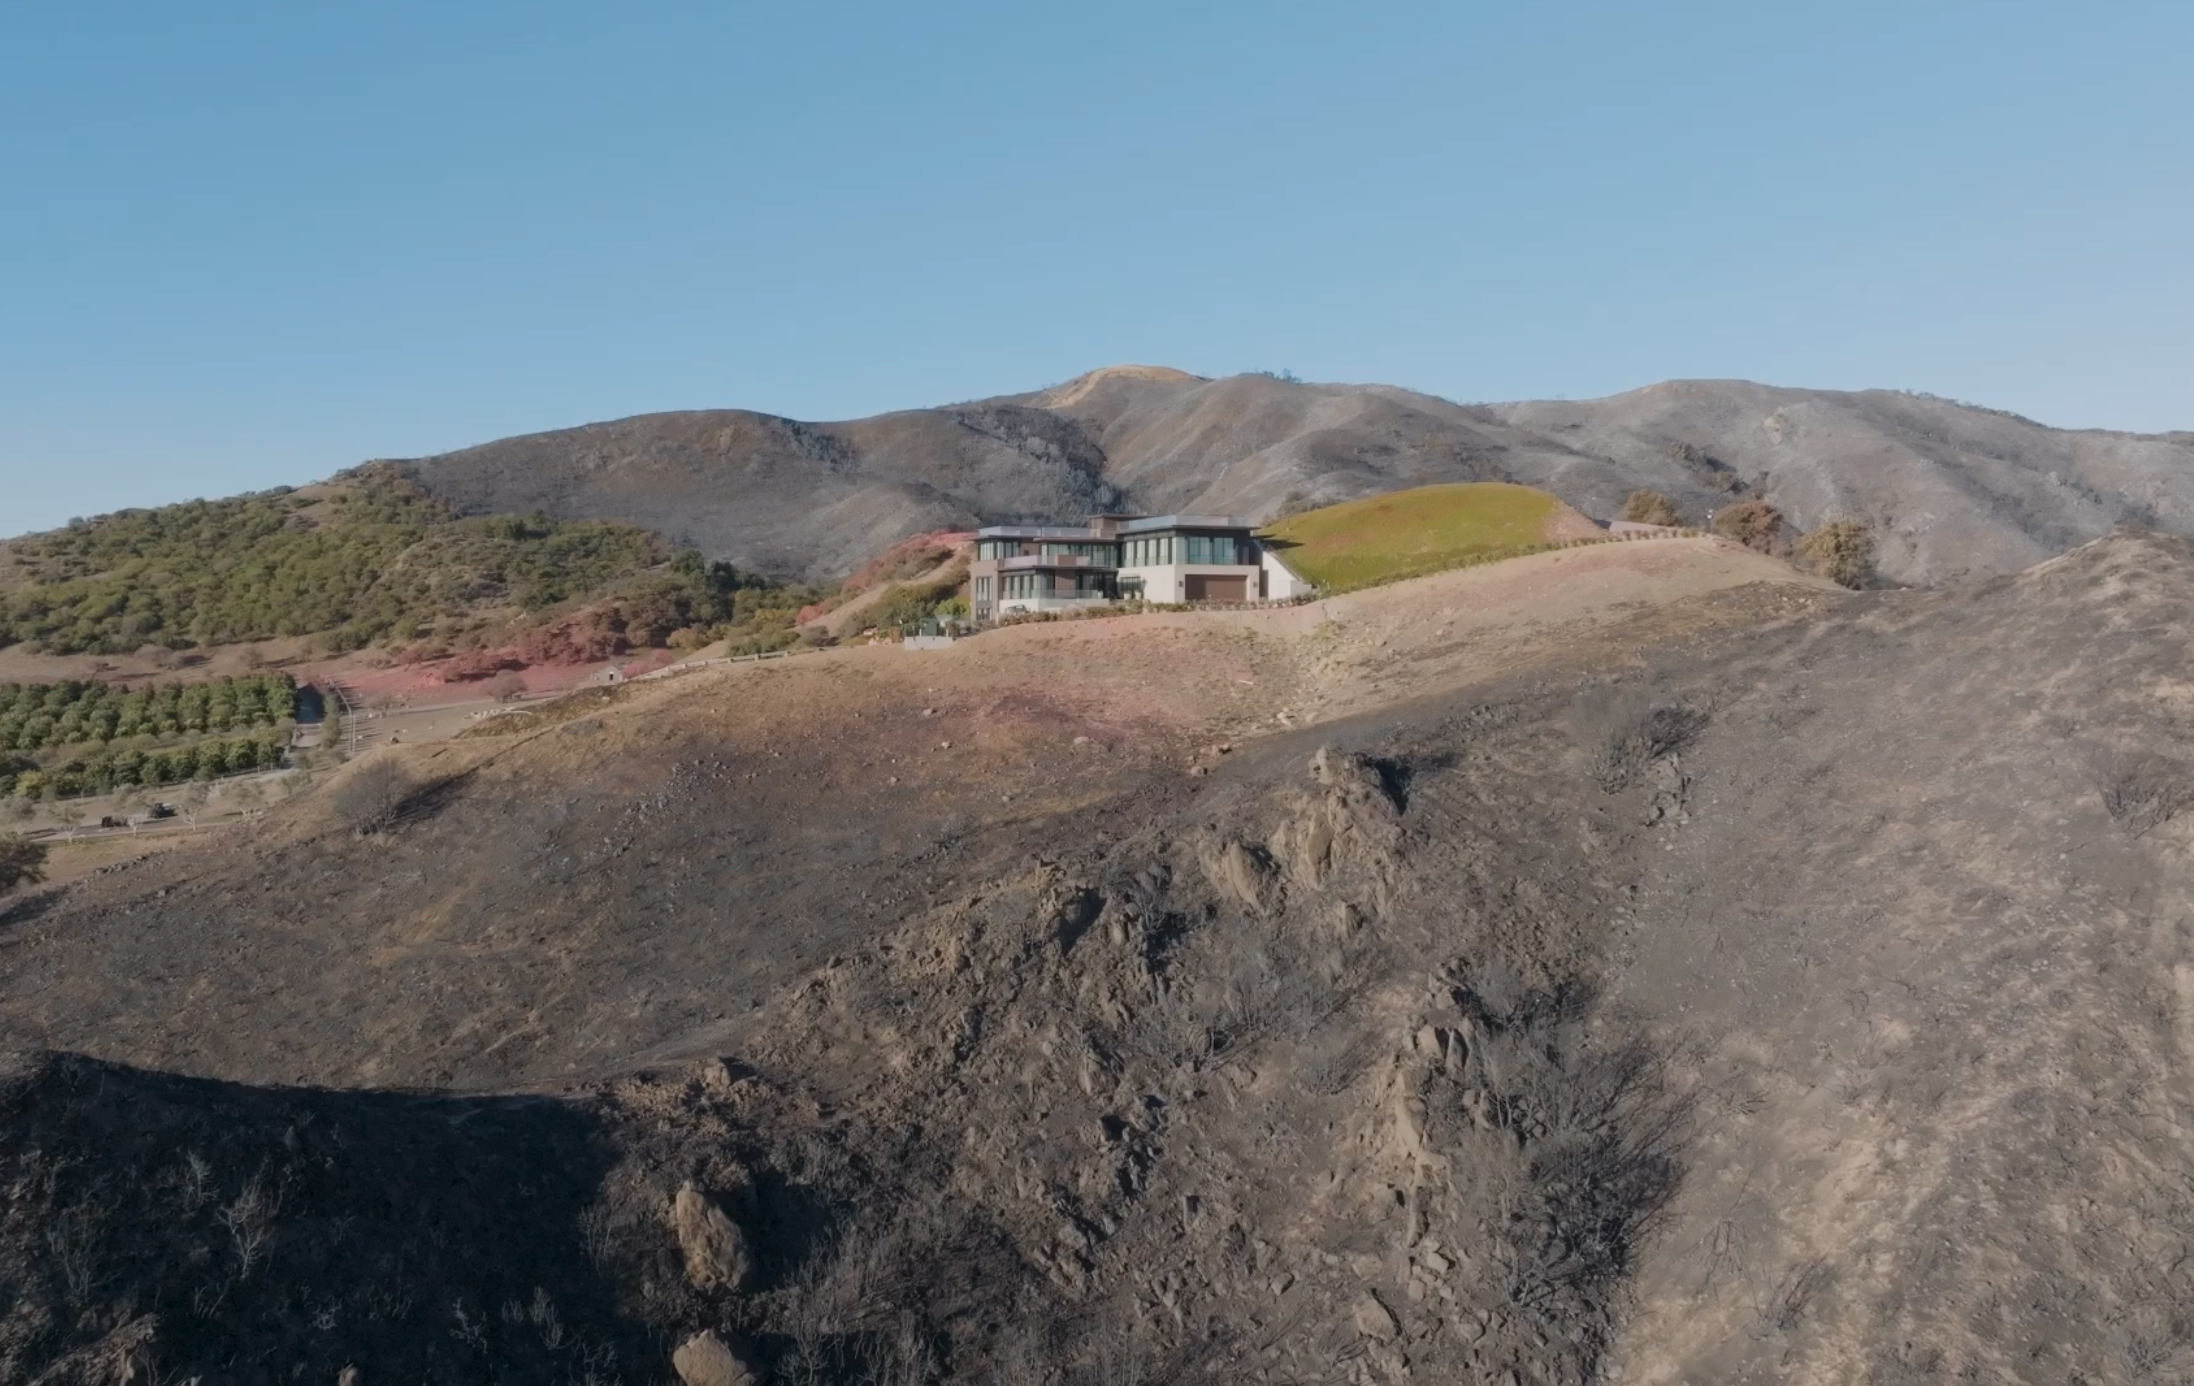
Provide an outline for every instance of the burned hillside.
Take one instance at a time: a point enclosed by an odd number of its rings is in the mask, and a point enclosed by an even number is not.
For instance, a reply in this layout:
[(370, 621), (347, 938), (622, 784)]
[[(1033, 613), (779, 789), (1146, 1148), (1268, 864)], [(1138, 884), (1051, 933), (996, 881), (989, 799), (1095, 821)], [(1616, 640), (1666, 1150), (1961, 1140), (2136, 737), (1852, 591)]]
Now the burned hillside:
[[(1917, 594), (1735, 586), (1567, 634), (1491, 675), (1437, 662), (1438, 624), (1402, 621), (1349, 671), (1330, 632), (1239, 629), (1200, 649), (1197, 721), (1139, 675), (1034, 697), (927, 672), (803, 685), (783, 704), (675, 690), (409, 759), (428, 795), (384, 833), (302, 821), (286, 840), (149, 864), (17, 908), (1, 927), (0, 1041), (93, 1056), (23, 1059), (6, 1090), (3, 1375), (10, 1380), (326, 1379), (922, 1382), (2168, 1380), (2194, 1367), (2182, 1240), (2194, 1226), (2194, 997), (2182, 787), (2194, 693), (2184, 634), (2194, 546), (2120, 537), (1988, 585)], [(1227, 711), (1243, 677), (1292, 708), (1320, 706), (1319, 686), (1408, 694), (1292, 727)], [(1009, 646), (1034, 662), (1085, 648), (1047, 633)], [(248, 1266), (233, 1225), (266, 1224)]]

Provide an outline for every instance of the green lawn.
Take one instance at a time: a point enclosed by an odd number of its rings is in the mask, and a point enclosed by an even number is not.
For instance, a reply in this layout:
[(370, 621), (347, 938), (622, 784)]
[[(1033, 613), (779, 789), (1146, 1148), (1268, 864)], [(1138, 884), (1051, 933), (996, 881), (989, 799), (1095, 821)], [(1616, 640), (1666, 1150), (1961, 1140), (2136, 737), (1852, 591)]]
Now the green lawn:
[(1328, 592), (1345, 591), (1551, 547), (1547, 531), (1561, 504), (1553, 495), (1529, 487), (1503, 483), (1461, 483), (1404, 490), (1302, 513), (1267, 527), (1283, 560), (1300, 575)]

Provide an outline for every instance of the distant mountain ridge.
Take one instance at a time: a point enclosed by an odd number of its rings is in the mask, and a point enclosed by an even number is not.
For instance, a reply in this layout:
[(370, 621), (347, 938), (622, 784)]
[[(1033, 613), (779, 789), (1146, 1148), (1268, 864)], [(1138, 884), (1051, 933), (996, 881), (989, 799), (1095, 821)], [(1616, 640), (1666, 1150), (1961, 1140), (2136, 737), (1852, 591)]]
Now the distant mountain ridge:
[(1265, 520), (1284, 510), (1434, 482), (1504, 480), (1544, 487), (1591, 514), (1610, 515), (1639, 487), (1667, 492), (1694, 521), (1740, 494), (1764, 494), (1803, 529), (1848, 514), (1877, 530), (1884, 576), (1912, 585), (2018, 570), (2128, 523), (2194, 535), (2194, 436), (2057, 430), (2004, 412), (1894, 391), (1832, 392), (1723, 381), (1671, 381), (1599, 400), (1466, 405), (1391, 386), (1315, 384), (1251, 374), (1211, 380), (1166, 367), (1102, 368), (1046, 390), (850, 421), (809, 423), (738, 409), (656, 414), (513, 438), (402, 464), (426, 487), (467, 511), (629, 520), (743, 566), (808, 579), (834, 578), (912, 533), (1008, 521), (1075, 521), (1102, 509), (1218, 511)]
[[(650, 414), (527, 435), (389, 464), (462, 513), (630, 522), (752, 572), (827, 584), (909, 536), (1003, 522), (1076, 522), (1104, 510), (1227, 512), (1256, 520), (1409, 487), (1460, 481), (1510, 481), (1546, 489), (1590, 515), (1612, 516), (1635, 488), (1665, 492), (1693, 524), (1740, 496), (1766, 496), (1803, 530), (1849, 515), (1877, 534), (1879, 572), (1890, 581), (1918, 586), (2020, 570), (2127, 524), (2194, 536), (2194, 431), (2153, 434), (2057, 429), (2002, 411), (1899, 391), (1828, 392), (1731, 381), (1670, 381), (1598, 400), (1465, 404), (1386, 385), (1315, 384), (1259, 374), (1211, 379), (1164, 367), (1112, 366), (1042, 390), (839, 422), (807, 422), (736, 408)], [(27, 571), (0, 541), (0, 589), (27, 580)]]

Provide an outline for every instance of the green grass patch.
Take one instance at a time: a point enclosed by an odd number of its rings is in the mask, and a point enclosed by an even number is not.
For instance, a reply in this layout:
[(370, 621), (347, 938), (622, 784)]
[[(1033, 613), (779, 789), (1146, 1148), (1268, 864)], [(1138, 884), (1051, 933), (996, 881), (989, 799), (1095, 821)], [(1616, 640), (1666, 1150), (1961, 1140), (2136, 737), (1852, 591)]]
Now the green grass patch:
[(1503, 483), (1461, 483), (1414, 488), (1305, 512), (1275, 523), (1265, 531), (1279, 543), (1280, 557), (1296, 572), (1326, 592), (1341, 592), (1558, 547), (1547, 532), (1562, 506), (1556, 496), (1528, 487)]

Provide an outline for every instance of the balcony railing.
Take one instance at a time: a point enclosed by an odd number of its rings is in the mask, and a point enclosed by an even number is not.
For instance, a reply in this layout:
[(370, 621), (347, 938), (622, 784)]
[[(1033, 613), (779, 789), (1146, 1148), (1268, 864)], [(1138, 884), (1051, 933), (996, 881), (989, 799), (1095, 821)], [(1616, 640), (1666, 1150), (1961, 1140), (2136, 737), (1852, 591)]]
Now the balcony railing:
[(1018, 570), (1052, 568), (1069, 568), (1079, 570), (1116, 571), (1116, 565), (1100, 562), (1087, 557), (1074, 555), (1017, 555), (996, 560), (1004, 570)]

